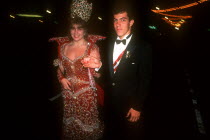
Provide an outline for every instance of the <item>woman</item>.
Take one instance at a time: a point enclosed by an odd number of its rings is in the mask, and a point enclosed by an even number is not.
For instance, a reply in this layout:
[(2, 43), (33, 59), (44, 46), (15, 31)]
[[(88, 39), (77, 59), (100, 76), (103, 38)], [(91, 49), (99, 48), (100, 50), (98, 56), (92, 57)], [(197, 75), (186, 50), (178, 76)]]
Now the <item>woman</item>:
[[(59, 81), (62, 87), (62, 94), (64, 102), (63, 127), (63, 140), (92, 140), (101, 139), (103, 132), (104, 123), (100, 120), (98, 107), (99, 105), (97, 98), (98, 96), (95, 89), (94, 80), (93, 76), (98, 76), (94, 68), (99, 68), (101, 65), (100, 58), (99, 49), (95, 42), (100, 39), (104, 38), (100, 36), (92, 36), (87, 34), (86, 22), (79, 18), (74, 18), (71, 20), (70, 35), (70, 41), (66, 38), (61, 38), (53, 39), (59, 42), (59, 65), (57, 73)], [(87, 61), (91, 61), (92, 62), (91, 68), (87, 68), (87, 66), (84, 66)], [(94, 61), (90, 60), (94, 57)]]

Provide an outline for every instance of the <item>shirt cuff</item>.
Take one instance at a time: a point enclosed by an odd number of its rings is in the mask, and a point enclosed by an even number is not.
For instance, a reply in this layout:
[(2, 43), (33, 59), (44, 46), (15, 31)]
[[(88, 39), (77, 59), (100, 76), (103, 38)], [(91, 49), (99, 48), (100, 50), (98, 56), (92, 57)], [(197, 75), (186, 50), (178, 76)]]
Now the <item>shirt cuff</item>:
[(99, 68), (95, 68), (95, 71), (98, 72), (102, 66), (102, 61), (101, 64)]

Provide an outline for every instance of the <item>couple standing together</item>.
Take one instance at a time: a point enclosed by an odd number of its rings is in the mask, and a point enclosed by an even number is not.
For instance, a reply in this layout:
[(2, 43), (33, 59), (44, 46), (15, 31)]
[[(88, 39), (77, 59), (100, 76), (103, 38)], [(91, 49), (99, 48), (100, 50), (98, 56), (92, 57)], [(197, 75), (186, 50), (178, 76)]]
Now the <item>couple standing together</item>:
[[(123, 6), (118, 6), (113, 9), (113, 25), (117, 36), (113, 39), (95, 35), (88, 35), (87, 32), (86, 22), (88, 18), (87, 15), (83, 16), (79, 16), (78, 14), (71, 19), (70, 30), (70, 34), (68, 38), (52, 38), (59, 43), (58, 50), (58, 55), (59, 59), (57, 73), (58, 79), (62, 87), (62, 95), (64, 104), (63, 119), (63, 140), (96, 140), (103, 139), (107, 140), (130, 139), (128, 140), (142, 139), (142, 132), (144, 113), (143, 106), (150, 89), (151, 73), (152, 66), (151, 59), (151, 49), (149, 45), (140, 39), (141, 37), (135, 35), (132, 31), (134, 20), (129, 10), (131, 10)], [(98, 46), (96, 44), (97, 40), (100, 40), (105, 39), (108, 43), (104, 46), (99, 47), (106, 47), (106, 51), (102, 52), (104, 57), (101, 58)], [(103, 79), (103, 91), (98, 85), (95, 80), (96, 78)], [(104, 90), (104, 99), (102, 94)]]

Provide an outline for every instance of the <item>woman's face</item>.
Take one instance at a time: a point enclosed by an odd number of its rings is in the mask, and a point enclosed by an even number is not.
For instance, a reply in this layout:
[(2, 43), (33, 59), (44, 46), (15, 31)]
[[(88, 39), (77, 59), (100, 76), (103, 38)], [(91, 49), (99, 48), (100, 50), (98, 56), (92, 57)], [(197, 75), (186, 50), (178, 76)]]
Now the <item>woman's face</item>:
[(80, 27), (82, 26), (78, 24), (73, 24), (72, 28), (70, 29), (70, 33), (72, 38), (74, 41), (78, 41), (84, 38), (85, 32), (84, 28)]

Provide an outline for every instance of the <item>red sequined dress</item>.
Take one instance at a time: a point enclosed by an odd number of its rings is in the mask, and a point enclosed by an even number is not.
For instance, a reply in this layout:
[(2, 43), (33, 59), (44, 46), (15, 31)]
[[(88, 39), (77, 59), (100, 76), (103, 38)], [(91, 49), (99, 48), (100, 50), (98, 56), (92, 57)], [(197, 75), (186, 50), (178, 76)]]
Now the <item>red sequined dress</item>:
[[(67, 43), (69, 43), (68, 38), (53, 38), (50, 40), (56, 40), (59, 44), (59, 60), (63, 67), (65, 71), (63, 74), (58, 67), (58, 80), (64, 77), (69, 80), (72, 85), (72, 90), (68, 90), (62, 89), (62, 95), (64, 102), (63, 126), (63, 134), (64, 140), (97, 140), (101, 138), (103, 134), (104, 124), (99, 118), (100, 113), (98, 109), (97, 92), (90, 87), (90, 82), (88, 73), (88, 69), (83, 67), (81, 61), (88, 53), (92, 49), (97, 49), (95, 44), (96, 40), (103, 39), (101, 36), (90, 36), (93, 38), (89, 38), (89, 42), (86, 50), (84, 54), (72, 60), (65, 56), (62, 51)], [(90, 73), (94, 74), (94, 69), (92, 69)]]

